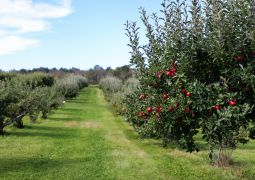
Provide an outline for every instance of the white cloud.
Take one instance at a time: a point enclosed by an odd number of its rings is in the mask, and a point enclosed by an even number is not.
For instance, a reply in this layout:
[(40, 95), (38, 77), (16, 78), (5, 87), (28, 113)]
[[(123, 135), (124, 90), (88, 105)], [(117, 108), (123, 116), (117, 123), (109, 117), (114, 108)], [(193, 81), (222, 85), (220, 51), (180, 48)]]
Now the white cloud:
[(13, 32), (21, 34), (26, 33), (33, 32), (37, 32), (45, 30), (47, 26), (45, 21), (44, 21), (40, 19), (30, 19), (22, 17), (14, 17), (6, 16), (1, 18), (0, 19), (0, 23), (3, 27), (8, 28), (12, 28), (15, 30), (12, 30)]
[(26, 49), (26, 48), (38, 45), (38, 41), (34, 39), (23, 38), (19, 36), (8, 36), (0, 38), (0, 55), (4, 55), (12, 53), (17, 51)]
[(50, 19), (65, 17), (71, 13), (71, 0), (59, 0), (59, 3), (49, 3), (36, 2), (32, 0), (0, 0), (0, 55), (13, 53), (13, 52), (26, 49), (32, 46), (38, 45), (39, 41), (35, 39), (28, 39), (23, 35), (33, 32), (40, 32), (48, 29), (50, 25), (46, 22)]

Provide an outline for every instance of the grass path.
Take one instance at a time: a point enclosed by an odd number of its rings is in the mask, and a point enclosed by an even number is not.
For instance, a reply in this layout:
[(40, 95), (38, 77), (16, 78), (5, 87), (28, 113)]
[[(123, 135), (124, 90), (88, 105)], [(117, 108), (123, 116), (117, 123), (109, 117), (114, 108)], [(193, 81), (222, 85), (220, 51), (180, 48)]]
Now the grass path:
[(180, 150), (173, 148), (166, 149), (159, 147), (160, 142), (153, 140), (141, 140), (128, 124), (120, 117), (114, 116), (109, 110), (108, 105), (105, 101), (102, 93), (97, 87), (89, 87), (82, 91), (79, 97), (69, 101), (61, 108), (50, 115), (48, 120), (41, 120), (34, 124), (30, 124), (27, 120), (25, 129), (20, 130), (13, 128), (6, 129), (9, 134), (0, 138), (0, 179), (86, 179), (125, 179), (129, 180), (136, 179), (140, 180), (144, 179), (148, 180), (165, 179), (169, 180), (174, 179), (251, 179), (255, 178), (255, 143), (249, 144), (234, 152), (234, 158), (237, 162), (236, 165), (230, 168), (221, 169), (213, 167), (209, 164), (207, 156), (207, 150), (205, 144), (201, 141), (202, 152), (190, 154)]

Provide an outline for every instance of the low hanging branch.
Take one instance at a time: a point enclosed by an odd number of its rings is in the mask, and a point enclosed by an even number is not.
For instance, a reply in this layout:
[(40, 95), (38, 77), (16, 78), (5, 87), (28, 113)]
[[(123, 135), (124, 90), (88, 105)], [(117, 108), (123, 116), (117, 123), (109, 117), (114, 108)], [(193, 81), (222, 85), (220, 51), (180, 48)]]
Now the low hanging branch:
[(26, 113), (25, 112), (16, 117), (12, 119), (10, 119), (2, 125), (4, 126), (2, 127), (5, 127), (12, 124), (18, 120), (20, 120), (20, 118), (24, 117)]

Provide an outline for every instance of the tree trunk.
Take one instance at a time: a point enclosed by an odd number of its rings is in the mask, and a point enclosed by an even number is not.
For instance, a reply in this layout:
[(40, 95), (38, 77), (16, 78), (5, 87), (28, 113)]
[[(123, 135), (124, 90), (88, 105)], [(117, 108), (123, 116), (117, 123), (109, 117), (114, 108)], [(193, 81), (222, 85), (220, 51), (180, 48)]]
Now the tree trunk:
[(2, 127), (0, 124), (0, 135), (4, 135), (3, 125)]
[(42, 117), (43, 119), (47, 119), (48, 117), (48, 113), (46, 112), (42, 112)]
[(29, 115), (29, 117), (32, 123), (34, 123), (36, 121), (37, 117), (38, 116), (33, 115)]
[(16, 127), (20, 129), (23, 129), (24, 127), (23, 120), (22, 120), (24, 116), (21, 116), (21, 117), (17, 119), (16, 123)]
[(0, 117), (0, 135), (3, 135), (4, 133), (4, 128), (3, 119), (4, 118)]
[(218, 167), (219, 165), (219, 167), (222, 166), (222, 161), (223, 155), (222, 146), (220, 143), (219, 150), (216, 163)]
[(224, 153), (224, 148), (226, 147), (223, 147), (222, 143), (219, 148), (218, 156), (217, 158), (216, 165), (219, 167), (225, 167), (229, 166), (230, 162), (230, 155), (227, 155), (225, 151)]
[(16, 122), (16, 127), (20, 129), (23, 129), (24, 127), (23, 121), (21, 120), (20, 120)]

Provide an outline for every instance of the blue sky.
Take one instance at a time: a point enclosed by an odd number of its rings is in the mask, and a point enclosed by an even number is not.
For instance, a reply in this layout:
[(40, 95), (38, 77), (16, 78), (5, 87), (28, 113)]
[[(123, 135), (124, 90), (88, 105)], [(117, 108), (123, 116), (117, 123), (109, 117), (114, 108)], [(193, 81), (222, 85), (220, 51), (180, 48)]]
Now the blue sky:
[[(140, 21), (138, 10), (139, 7), (145, 7), (148, 12), (159, 12), (161, 1), (157, 0), (102, 0), (100, 1), (86, 0), (9, 0), (0, 0), (0, 69), (7, 70), (24, 68), (29, 69), (36, 67), (58, 67), (56, 68), (64, 67), (68, 68), (75, 67), (82, 69), (88, 69), (98, 64), (105, 68), (109, 66), (113, 67), (129, 64), (129, 48), (127, 47), (128, 39), (124, 34), (124, 24), (127, 20), (136, 21)], [(6, 7), (10, 9), (6, 13)], [(24, 10), (23, 13), (20, 9)]]

